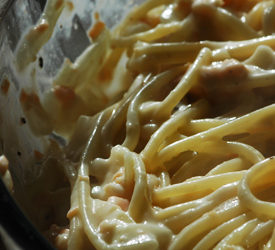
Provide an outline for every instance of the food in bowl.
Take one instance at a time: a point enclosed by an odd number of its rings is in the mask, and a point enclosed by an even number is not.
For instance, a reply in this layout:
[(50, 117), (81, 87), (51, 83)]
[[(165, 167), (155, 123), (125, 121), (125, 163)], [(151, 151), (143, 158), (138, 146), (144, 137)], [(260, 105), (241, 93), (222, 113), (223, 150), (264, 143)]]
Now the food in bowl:
[[(72, 63), (68, 58), (41, 101), (33, 91), (21, 90), (20, 100), (30, 127), (36, 135), (47, 135), (54, 132), (67, 140), (63, 146), (51, 137), (49, 150), (42, 154), (37, 152), (36, 156), (42, 163), (42, 174), (30, 188), (30, 196), (35, 207), (41, 208), (37, 215), (41, 230), (58, 249), (228, 249), (274, 249), (275, 187), (274, 175), (275, 171), (275, 137), (273, 132), (275, 128), (275, 53), (275, 27), (273, 19), (275, 8), (273, 1), (245, 0), (148, 0), (133, 9), (125, 19), (112, 31), (108, 30), (99, 15), (95, 13), (95, 25), (87, 32), (92, 44)], [(22, 73), (37, 59), (36, 54), (49, 39), (60, 14), (69, 2), (53, 0), (47, 2), (44, 12), (36, 26), (28, 31), (17, 48), (17, 70)]]

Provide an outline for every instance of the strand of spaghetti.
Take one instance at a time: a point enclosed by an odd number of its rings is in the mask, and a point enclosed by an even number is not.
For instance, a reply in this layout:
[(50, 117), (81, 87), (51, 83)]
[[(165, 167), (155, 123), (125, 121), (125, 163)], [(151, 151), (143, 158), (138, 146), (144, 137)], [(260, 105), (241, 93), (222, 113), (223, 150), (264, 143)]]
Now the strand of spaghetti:
[(150, 81), (146, 84), (140, 90), (135, 96), (131, 102), (128, 109), (127, 113), (126, 132), (126, 136), (124, 141), (122, 145), (130, 149), (130, 150), (134, 150), (138, 143), (140, 135), (140, 121), (139, 115), (142, 115), (142, 111), (139, 111), (139, 105), (148, 99), (152, 97), (151, 96), (152, 92), (156, 94), (163, 89), (165, 85), (176, 77), (181, 73), (181, 68), (174, 68), (176, 69), (169, 70), (160, 74), (156, 76)]
[(136, 221), (140, 221), (144, 218), (141, 217), (144, 215), (144, 211), (148, 208), (149, 198), (148, 200), (147, 181), (146, 174), (144, 165), (143, 163), (137, 154), (128, 152), (131, 156), (130, 155), (125, 157), (132, 157), (132, 167), (134, 168), (135, 176), (135, 184), (128, 210), (129, 211), (129, 215)]
[(160, 224), (148, 223), (142, 223), (138, 224), (130, 223), (131, 224), (117, 225), (118, 229), (119, 228), (121, 237), (124, 237), (125, 235), (132, 234), (136, 235), (135, 240), (123, 241), (120, 242), (116, 241), (111, 245), (112, 249), (120, 249), (124, 250), (129, 249), (129, 250), (144, 249), (162, 249), (162, 248), (166, 249), (170, 242), (172, 237), (171, 231)]
[(247, 60), (243, 61), (243, 62), (248, 69), (248, 70), (251, 69), (251, 72), (248, 76), (249, 78), (251, 73), (251, 76), (252, 75), (256, 75), (256, 78), (259, 74), (261, 77), (261, 72), (257, 72), (256, 70), (256, 74), (254, 73), (255, 69), (254, 66), (259, 66), (257, 67), (262, 68), (262, 72), (266, 72), (270, 74), (273, 74), (271, 73), (275, 71), (271, 69), (273, 64), (274, 52), (269, 46), (263, 45), (259, 45), (253, 54)]
[[(89, 151), (88, 156), (91, 157), (91, 161), (95, 157), (106, 157), (110, 154), (110, 149), (109, 138), (104, 137), (105, 135), (104, 127), (107, 123), (107, 122), (111, 120), (113, 114), (119, 107), (118, 103), (114, 104), (115, 105), (110, 106), (103, 111), (101, 113), (97, 114), (96, 123), (93, 128), (92, 132), (98, 129), (100, 129), (100, 134), (101, 138), (99, 140), (99, 134), (96, 138), (98, 146), (93, 148), (93, 150)], [(97, 120), (100, 121), (100, 124), (97, 123)], [(89, 145), (89, 139), (87, 139), (88, 143)]]
[(144, 165), (138, 155), (130, 151), (126, 148), (118, 145), (112, 149), (112, 152), (116, 151), (123, 155), (124, 160), (125, 174), (125, 181), (126, 187), (129, 187), (134, 180), (134, 186), (128, 210), (129, 215), (136, 221), (140, 221), (142, 218), (143, 212), (147, 209), (148, 203), (147, 180), (147, 178)]
[[(152, 56), (157, 57), (158, 61), (161, 57), (162, 53), (168, 60), (171, 55), (176, 57), (179, 55), (180, 57), (185, 56), (189, 57), (191, 62), (195, 59), (202, 48), (206, 47), (212, 50), (219, 49), (225, 47), (229, 47), (229, 44), (233, 48), (236, 46), (242, 44), (239, 42), (226, 42), (204, 41), (200, 41), (190, 42), (185, 41), (181, 42), (173, 42), (169, 43), (165, 42), (161, 43), (155, 43), (137, 42), (134, 46), (134, 56), (139, 57), (145, 53), (147, 57)], [(188, 56), (188, 53), (192, 53), (192, 56)], [(248, 43), (249, 39), (248, 41), (243, 41), (244, 43)], [(251, 40), (255, 42), (255, 39)], [(177, 51), (178, 55), (175, 53)]]
[(193, 117), (199, 115), (204, 112), (204, 111), (207, 107), (206, 103), (203, 101), (201, 101), (190, 107), (188, 107), (184, 110), (180, 110), (173, 115), (170, 119), (163, 123), (159, 129), (152, 135), (149, 141), (141, 153), (142, 157), (144, 161), (149, 163), (151, 158), (152, 159), (153, 159), (155, 154), (160, 150), (160, 146), (163, 141), (170, 136), (181, 127), (185, 125), (189, 119), (190, 120)]
[(239, 60), (243, 60), (246, 59), (252, 55), (258, 47), (262, 45), (267, 46), (268, 46), (273, 49), (275, 48), (275, 37), (274, 35), (270, 35), (268, 36), (264, 36), (262, 37), (249, 40), (233, 42), (232, 43), (224, 44), (224, 47), (218, 48), (213, 51), (213, 58), (216, 60), (220, 60), (219, 55), (221, 52), (225, 52), (229, 57), (234, 58)]
[[(230, 32), (227, 31), (224, 35), (230, 36), (223, 40), (235, 40), (233, 39), (240, 40), (249, 39), (253, 37), (257, 37), (258, 35), (256, 32), (233, 15), (227, 12), (220, 8), (212, 8), (212, 5), (208, 8), (208, 5), (203, 5), (203, 12), (211, 12), (207, 14), (212, 18), (218, 23), (222, 26), (231, 27)], [(117, 38), (113, 40), (112, 45), (113, 47), (120, 46), (128, 46), (138, 40), (148, 42), (159, 39), (172, 33), (176, 32), (180, 29), (185, 29), (186, 25), (185, 18), (182, 22), (172, 22), (165, 24), (160, 24), (155, 28), (150, 30), (125, 37)], [(193, 10), (196, 15), (200, 10), (201, 5), (197, 4), (198, 5), (194, 4)], [(233, 22), (236, 25), (232, 25)], [(218, 30), (223, 30), (222, 28)]]
[(230, 248), (231, 246), (238, 245), (242, 245), (243, 247), (247, 247), (244, 243), (245, 243), (244, 240), (247, 235), (260, 223), (260, 220), (256, 218), (248, 221), (239, 227), (235, 229), (232, 233), (228, 234), (225, 238), (218, 243), (214, 249), (215, 250), (221, 249), (224, 248)]
[[(265, 45), (275, 49), (275, 36), (273, 35), (263, 37), (243, 41), (221, 42), (210, 41), (190, 42), (162, 43), (154, 43), (150, 44), (142, 42), (137, 42), (134, 48), (133, 54), (131, 58), (130, 57), (129, 67), (135, 69), (143, 68), (148, 67), (150, 68), (150, 64), (164, 65), (171, 64), (180, 64), (188, 62), (192, 62), (196, 58), (198, 54), (201, 49), (206, 47), (213, 50), (213, 60), (222, 60), (226, 58), (234, 58), (240, 60), (246, 59), (252, 55), (259, 45)], [(146, 57), (141, 57), (139, 56), (146, 54)]]
[(167, 114), (169, 117), (172, 111), (180, 101), (193, 86), (197, 83), (199, 76), (200, 67), (209, 63), (211, 58), (211, 52), (209, 49), (205, 48), (200, 51), (200, 52), (197, 58), (192, 65), (187, 71), (178, 84), (169, 94), (159, 105), (158, 109), (156, 112)]
[(190, 135), (195, 134), (217, 127), (226, 123), (230, 120), (228, 119), (214, 119), (206, 118), (208, 119), (203, 119), (191, 120), (188, 125), (189, 126), (184, 126), (180, 131), (181, 133)]
[(273, 70), (266, 70), (266, 71), (254, 74), (249, 74), (247, 79), (244, 80), (241, 84), (242, 88), (246, 89), (250, 89), (262, 87), (267, 87), (274, 86), (275, 76), (275, 71)]
[(197, 207), (200, 206), (205, 203), (210, 204), (218, 204), (220, 201), (220, 199), (224, 199), (224, 200), (228, 199), (237, 195), (238, 182), (234, 182), (234, 183), (227, 184), (219, 188), (218, 189), (202, 198), (192, 201), (187, 202), (172, 206), (166, 208), (156, 212), (155, 213), (156, 218), (160, 220), (163, 220), (170, 217), (175, 216), (183, 212)]
[(231, 1), (227, 1), (224, 6), (235, 9), (236, 11), (236, 9), (240, 9), (242, 11), (246, 12), (253, 8), (257, 3), (261, 2), (261, 0), (247, 0), (240, 2), (238, 0), (235, 0)]
[(154, 218), (155, 218), (160, 221), (164, 220), (170, 217), (175, 216), (180, 213), (186, 211), (186, 210), (194, 208), (201, 204), (201, 201), (204, 197), (203, 198), (192, 201), (187, 202), (175, 205), (173, 205), (163, 209), (154, 211)]
[[(94, 213), (98, 213), (100, 208), (102, 210), (102, 205), (96, 203), (100, 203), (100, 201), (96, 201), (90, 197), (90, 194), (89, 171), (88, 163), (91, 159), (91, 155), (89, 155), (98, 144), (98, 140), (100, 140), (100, 134), (102, 126), (102, 123), (104, 123), (104, 111), (102, 115), (98, 121), (98, 125), (95, 129), (90, 139), (87, 147), (83, 156), (82, 163), (79, 170), (79, 190), (80, 214), (84, 223), (84, 230), (86, 234), (90, 241), (94, 244), (96, 248), (105, 249), (112, 249), (112, 245), (108, 245), (102, 239), (97, 237), (95, 228), (93, 224), (96, 221), (94, 217)], [(146, 179), (139, 175), (136, 175), (137, 186), (135, 186), (134, 193), (132, 198), (135, 204), (136, 197), (134, 197), (138, 196), (141, 206), (148, 204), (141, 199), (140, 198), (140, 192), (144, 192), (144, 187), (142, 186), (140, 191), (140, 185), (138, 184), (146, 183)], [(119, 217), (122, 221), (124, 216), (127, 223), (128, 218), (120, 209), (116, 208), (115, 210), (110, 206), (106, 206), (105, 211), (106, 214), (112, 215), (112, 213), (118, 214)], [(140, 211), (139, 206), (137, 206), (137, 211), (130, 209), (130, 213), (136, 213), (133, 215), (137, 215)]]
[[(251, 56), (259, 45), (265, 45), (271, 47), (273, 50), (275, 47), (275, 42), (274, 35), (269, 35), (271, 36), (267, 36), (254, 39), (242, 42), (236, 42), (236, 44), (233, 43), (233, 46), (229, 44), (223, 48), (222, 49), (218, 49), (215, 51), (213, 51), (213, 58), (215, 59), (219, 59), (219, 54), (226, 53), (231, 57), (239, 60), (243, 60)], [(240, 46), (234, 46), (235, 45), (239, 44), (238, 45)]]
[(103, 126), (102, 129), (102, 138), (104, 141), (109, 150), (110, 151), (114, 143), (118, 143), (114, 141), (116, 140), (115, 139), (118, 135), (118, 134), (121, 130), (121, 128), (125, 122), (127, 111), (129, 106), (135, 95), (137, 91), (137, 90), (128, 97), (123, 100), (121, 100), (116, 109), (114, 109), (110, 118)]
[(84, 242), (86, 237), (83, 231), (82, 223), (81, 219), (77, 216), (76, 216), (71, 220), (70, 225), (70, 231), (68, 241), (68, 250), (80, 249), (84, 249), (83, 248), (85, 244)]
[(229, 172), (239, 171), (242, 170), (247, 169), (247, 165), (244, 161), (243, 159), (239, 158), (236, 158), (229, 160), (222, 163), (218, 165), (207, 173), (205, 176), (217, 175), (218, 174)]
[(170, 34), (169, 36), (165, 37), (165, 42), (170, 43), (170, 42), (187, 41), (191, 40), (191, 38), (195, 29), (196, 29), (196, 19), (195, 17), (192, 13), (190, 14), (182, 20), (181, 25), (181, 26), (177, 31)]
[[(213, 154), (214, 152), (216, 155), (220, 154), (224, 156), (225, 152), (229, 155), (226, 157), (230, 157), (230, 155), (234, 156), (238, 156), (241, 158), (250, 166), (264, 159), (264, 156), (257, 150), (251, 146), (242, 143), (236, 142), (228, 142), (224, 143), (219, 143), (216, 145), (209, 143), (205, 145), (202, 145), (202, 147), (195, 146), (192, 150), (193, 150), (200, 153), (199, 155), (203, 153)], [(191, 162), (192, 160), (191, 159), (190, 164), (188, 162), (181, 167), (185, 169), (185, 165), (189, 165), (191, 171), (195, 173), (196, 173), (196, 169), (200, 169), (201, 165), (199, 164), (194, 164), (197, 162)], [(173, 178), (177, 176), (177, 172), (184, 177), (184, 172), (181, 172), (180, 169), (174, 174)], [(203, 171), (202, 173), (198, 171), (196, 175), (202, 175)], [(204, 161), (203, 159), (202, 157), (202, 161)]]
[(263, 1), (258, 3), (247, 13), (246, 18), (246, 23), (255, 30), (260, 30), (262, 25), (263, 17), (264, 10), (274, 3), (271, 1)]
[(263, 28), (264, 34), (272, 34), (274, 32), (274, 28), (272, 24), (272, 20), (274, 19), (275, 15), (275, 8), (274, 4), (270, 6), (266, 9), (265, 10), (263, 16)]
[(234, 41), (235, 40), (244, 40), (254, 38), (259, 36), (256, 31), (249, 26), (243, 22), (237, 17), (230, 12), (225, 9), (218, 7), (214, 7), (213, 5), (202, 3), (196, 4), (196, 1), (192, 6), (192, 10), (195, 15), (202, 16), (210, 22), (214, 22), (214, 29), (219, 31), (219, 36), (220, 40)]
[(160, 187), (170, 186), (169, 185), (171, 184), (170, 177), (169, 173), (165, 171), (162, 171), (160, 175)]
[(152, 199), (155, 204), (165, 199), (192, 194), (192, 199), (199, 198), (201, 197), (201, 193), (205, 194), (205, 192), (209, 194), (225, 184), (231, 183), (240, 180), (246, 172), (245, 170), (241, 171), (229, 173), (226, 173), (217, 175), (204, 177), (200, 177), (199, 179), (187, 181), (180, 183), (161, 188), (157, 189), (153, 192)]
[(65, 6), (65, 0), (50, 0), (46, 2), (45, 8), (43, 13), (35, 26), (30, 29), (21, 40), (18, 47), (17, 46), (15, 62), (19, 72), (23, 70), (32, 62), (36, 61), (36, 56), (39, 51), (43, 46), (45, 44), (49, 41), (53, 32), (57, 22)]
[[(207, 172), (209, 169), (213, 168), (217, 164), (221, 162), (225, 157), (223, 154), (223, 150), (221, 150), (222, 152), (216, 150), (216, 147), (212, 147), (209, 145), (207, 149), (208, 152), (196, 152), (196, 155), (191, 159), (182, 164), (181, 162), (179, 166), (174, 166), (175, 169), (171, 168), (166, 162), (164, 165), (170, 172), (176, 172), (172, 175), (171, 182), (174, 184), (184, 182), (184, 181), (194, 177), (195, 176), (204, 176)], [(214, 152), (216, 153), (215, 157), (212, 156)], [(203, 169), (202, 166), (202, 161), (203, 163)]]
[(214, 248), (215, 245), (227, 235), (240, 226), (248, 221), (249, 218), (248, 218), (246, 214), (242, 214), (224, 223), (212, 230), (196, 244), (193, 250), (197, 250), (204, 249), (206, 250)]
[(248, 171), (240, 183), (238, 194), (239, 199), (240, 199), (244, 206), (251, 210), (258, 216), (274, 219), (275, 217), (275, 204), (271, 202), (264, 201), (257, 198), (254, 193), (260, 190), (270, 186), (274, 182), (275, 168), (275, 158), (269, 158), (265, 160), (256, 164), (251, 168)]
[[(151, 44), (143, 42), (139, 42), (135, 44), (134, 48), (134, 52), (136, 56), (141, 56), (139, 55), (145, 54), (148, 56), (154, 56), (161, 55), (161, 52), (165, 54), (172, 53), (168, 55), (175, 56), (179, 56), (172, 52), (176, 52), (179, 53), (181, 57), (189, 52), (194, 52), (193, 59), (195, 59), (197, 54), (202, 48), (206, 47), (212, 50), (226, 49), (229, 53), (242, 58), (252, 54), (258, 46), (263, 45), (270, 46), (268, 47), (274, 48), (275, 44), (275, 35), (271, 35), (267, 36), (263, 36), (263, 37), (246, 40), (238, 41), (206, 41), (190, 42), (182, 41), (184, 42), (162, 43), (153, 43)], [(241, 52), (241, 55), (237, 55), (237, 51)]]
[[(133, 187), (135, 184), (134, 185), (136, 175), (135, 172), (135, 163), (133, 157), (129, 155), (129, 152), (125, 152), (127, 153), (123, 153), (124, 163), (124, 167), (125, 171), (124, 175), (124, 184), (125, 188), (130, 195), (132, 192)], [(117, 146), (112, 149), (113, 150), (118, 150), (123, 152), (126, 151), (123, 147), (121, 150), (121, 148)], [(143, 197), (143, 195), (141, 194), (142, 196), (140, 197)], [(132, 199), (131, 202), (133, 203)]]
[(67, 213), (67, 217), (70, 221), (70, 230), (68, 242), (68, 250), (72, 250), (77, 248), (81, 249), (82, 247), (84, 235), (83, 234), (82, 220), (79, 218), (78, 209), (79, 206), (78, 203), (77, 193), (78, 194), (77, 186), (74, 182), (74, 184), (72, 187), (71, 200), (71, 206), (69, 212)]
[[(183, 151), (193, 149), (194, 145), (198, 145), (203, 146), (202, 140), (207, 143), (211, 138), (218, 138), (222, 139), (225, 135), (232, 134), (248, 132), (252, 131), (255, 126), (259, 123), (264, 121), (264, 119), (269, 119), (267, 118), (272, 116), (275, 112), (275, 105), (273, 104), (263, 108), (250, 113), (243, 116), (227, 123), (218, 127), (214, 128), (208, 130), (195, 135), (173, 143), (160, 151), (158, 158), (159, 162), (164, 162), (174, 157), (178, 154)], [(253, 120), (253, 123), (249, 122)]]
[(273, 221), (275, 220), (268, 220), (267, 222), (263, 222), (257, 225), (254, 229), (244, 240), (245, 243), (246, 241), (246, 245), (248, 248), (253, 246), (259, 242), (260, 242), (268, 236), (272, 234), (275, 222)]
[(93, 148), (97, 146), (102, 125), (104, 122), (104, 111), (99, 117), (99, 118), (91, 136), (85, 151), (82, 157), (82, 161), (79, 170), (78, 175), (78, 179), (76, 183), (78, 191), (79, 211), (80, 217), (83, 223), (83, 229), (89, 240), (96, 248), (101, 249), (109, 249), (109, 248), (104, 240), (97, 236), (97, 232), (93, 224), (92, 225), (93, 217), (92, 219), (95, 203), (94, 205), (95, 201), (90, 197), (90, 193), (89, 170), (88, 163), (93, 157)]
[(123, 47), (129, 47), (137, 41), (151, 42), (160, 39), (173, 33), (181, 29), (185, 25), (184, 21), (182, 22), (175, 21), (169, 23), (159, 24), (154, 28), (149, 30), (125, 37), (121, 37), (112, 39), (111, 44), (112, 48)]
[[(95, 157), (99, 157), (98, 154), (98, 150), (103, 150), (101, 149), (97, 150), (97, 146), (100, 145), (101, 139), (101, 135), (102, 129), (107, 120), (109, 120), (110, 116), (111, 116), (116, 105), (115, 105), (108, 108), (107, 108), (98, 115), (96, 123), (92, 132), (88, 140), (88, 142), (85, 150), (82, 156), (82, 161), (85, 161), (88, 165), (89, 161), (92, 161)], [(83, 175), (85, 175), (89, 174), (89, 170), (86, 174), (86, 168), (84, 168), (83, 171)]]
[[(152, 68), (153, 65), (173, 65), (182, 64), (188, 62), (193, 62), (202, 48), (208, 46), (204, 46), (204, 42), (199, 42), (167, 43), (154, 43), (150, 44), (142, 42), (137, 42), (133, 49), (133, 53), (131, 57), (128, 64), (130, 69), (135, 70), (144, 71), (149, 68)], [(145, 56), (141, 57), (146, 53), (146, 58)]]
[[(196, 158), (198, 154), (197, 152), (190, 151), (186, 151), (182, 153), (177, 157), (173, 158), (171, 161), (167, 162), (162, 166), (160, 166), (164, 169), (163, 171), (170, 173), (169, 176), (171, 175), (171, 178), (169, 177), (171, 183), (176, 183), (173, 179), (175, 174), (174, 171), (178, 171), (185, 163), (189, 162), (194, 158)], [(174, 135), (167, 140), (166, 140), (168, 144), (170, 138), (172, 139), (170, 142), (170, 143), (177, 140), (181, 139), (186, 136), (184, 136), (177, 134)]]
[(235, 217), (239, 216), (241, 214), (245, 211), (243, 207), (239, 204), (238, 199), (232, 199), (226, 201), (216, 208), (205, 214), (197, 220), (190, 224), (186, 227), (176, 236), (171, 244), (168, 249), (171, 250), (178, 250), (187, 248), (195, 244), (194, 240), (199, 236), (205, 233), (230, 220)]
[(274, 249), (275, 245), (275, 229), (274, 227), (271, 238), (270, 239), (266, 245), (265, 248), (265, 250), (270, 249), (270, 250)]
[(78, 249), (82, 249), (85, 247), (86, 241), (86, 237), (83, 230), (83, 226), (82, 221), (79, 215), (79, 209), (78, 190), (77, 179), (75, 178), (70, 182), (72, 191), (71, 190), (70, 205), (70, 209), (67, 214), (67, 218), (69, 219), (70, 223), (70, 228), (68, 242), (68, 250)]
[(260, 151), (249, 145), (243, 143), (237, 142), (227, 142), (226, 145), (227, 145), (229, 150), (231, 150), (247, 160), (247, 162), (249, 162), (252, 164), (254, 164), (261, 161), (265, 159), (265, 158)]
[(138, 6), (134, 7), (131, 11), (131, 14), (125, 17), (123, 22), (117, 26), (117, 27), (114, 31), (114, 35), (119, 36), (119, 35), (123, 35), (123, 31), (125, 30), (127, 25), (129, 25), (129, 24), (137, 21), (142, 17), (149, 11), (154, 8), (158, 6), (168, 4), (174, 1), (170, 0), (148, 0)]
[[(208, 154), (215, 154), (217, 159), (217, 163), (225, 157), (239, 156), (241, 158), (250, 166), (266, 158), (257, 150), (251, 146), (243, 143), (235, 142), (222, 142), (224, 141), (216, 142), (211, 141), (205, 144), (199, 143), (187, 149), (198, 153), (200, 153), (193, 158), (182, 165), (173, 175), (171, 180), (175, 183), (184, 181), (186, 179), (191, 177), (190, 175), (205, 175), (205, 169), (201, 169), (201, 162), (203, 161), (207, 165), (208, 160), (212, 165), (216, 162), (212, 159), (209, 159)], [(157, 161), (157, 156), (154, 156), (155, 160), (150, 163), (150, 169), (155, 168), (160, 165)], [(167, 164), (165, 161), (164, 165), (167, 169)], [(167, 170), (171, 170), (170, 168)]]
[[(201, 198), (202, 203), (197, 206), (193, 208), (191, 208), (176, 215), (168, 218), (164, 220), (164, 224), (170, 228), (174, 233), (178, 233), (179, 232), (185, 227), (192, 223), (196, 220), (200, 218), (204, 214), (212, 210), (219, 205), (229, 199), (236, 196), (237, 188), (234, 187), (234, 190), (226, 188), (224, 189), (226, 189), (223, 193), (222, 188), (212, 196), (209, 195), (203, 198)], [(224, 196), (221, 195), (224, 194)]]

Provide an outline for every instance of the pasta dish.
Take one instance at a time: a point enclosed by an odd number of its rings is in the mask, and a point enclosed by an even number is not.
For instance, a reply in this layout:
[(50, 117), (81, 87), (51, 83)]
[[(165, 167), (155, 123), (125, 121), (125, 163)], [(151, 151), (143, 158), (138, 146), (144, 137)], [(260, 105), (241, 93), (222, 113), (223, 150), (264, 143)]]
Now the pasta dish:
[[(29, 188), (33, 206), (39, 208), (34, 221), (41, 230), (57, 249), (136, 249), (167, 249), (171, 250), (194, 249), (275, 249), (275, 34), (275, 2), (266, 0), (148, 0), (133, 9), (115, 29), (110, 31), (96, 12), (93, 25), (87, 33), (91, 43), (75, 61), (65, 60), (50, 89), (41, 99), (33, 92), (25, 89), (20, 92), (20, 100), (28, 123), (34, 133), (40, 136), (49, 135), (53, 132), (64, 137), (66, 141), (63, 146), (51, 137), (48, 151), (44, 154), (37, 152), (36, 156), (42, 163), (40, 178)], [(16, 49), (16, 60), (18, 71), (22, 72), (36, 60), (37, 53), (50, 38), (60, 14), (68, 7), (69, 1), (48, 0), (43, 14), (36, 25), (28, 31)]]

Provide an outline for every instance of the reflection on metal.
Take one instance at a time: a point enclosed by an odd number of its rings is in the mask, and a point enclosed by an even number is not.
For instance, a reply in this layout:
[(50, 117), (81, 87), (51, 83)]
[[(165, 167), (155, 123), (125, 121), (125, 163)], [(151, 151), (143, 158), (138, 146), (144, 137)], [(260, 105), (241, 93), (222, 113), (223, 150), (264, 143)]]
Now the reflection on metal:
[(10, 7), (14, 1), (15, 0), (1, 0), (0, 3), (0, 21), (1, 21), (7, 12)]

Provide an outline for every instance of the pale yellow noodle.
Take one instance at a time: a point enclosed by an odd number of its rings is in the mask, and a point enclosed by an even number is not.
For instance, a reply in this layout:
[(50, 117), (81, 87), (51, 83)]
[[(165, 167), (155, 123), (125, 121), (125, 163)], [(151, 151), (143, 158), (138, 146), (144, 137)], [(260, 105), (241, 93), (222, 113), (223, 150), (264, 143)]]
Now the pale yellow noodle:
[(211, 249), (221, 240), (236, 228), (247, 222), (248, 218), (245, 214), (242, 214), (222, 224), (214, 229), (208, 234), (198, 242), (198, 243), (194, 248), (194, 250), (207, 249)]
[[(245, 175), (240, 184), (239, 189), (238, 195), (243, 205), (250, 209), (257, 215), (263, 218), (274, 219), (275, 217), (274, 210), (275, 212), (275, 204), (271, 202), (267, 202), (255, 197), (254, 192), (259, 191), (256, 189), (261, 189), (273, 182), (272, 178), (275, 172), (274, 163), (275, 161), (272, 157), (258, 163), (251, 168)], [(260, 179), (264, 182), (259, 182)]]
[(239, 171), (245, 169), (247, 167), (244, 161), (240, 158), (236, 158), (229, 160), (222, 163), (218, 165), (207, 173), (206, 176), (216, 175), (217, 174), (229, 172)]
[[(190, 144), (195, 145), (203, 140), (207, 142), (207, 137), (209, 138), (213, 136), (221, 138), (227, 134), (233, 133), (248, 132), (258, 122), (262, 122), (262, 120), (272, 115), (275, 111), (275, 105), (271, 105), (266, 107), (234, 120), (227, 123), (218, 127), (209, 130), (195, 135), (182, 140), (168, 146), (160, 152), (159, 158), (163, 161), (167, 161), (170, 158), (176, 155), (179, 151), (183, 149), (185, 144), (189, 150), (189, 147), (186, 145)], [(248, 123), (252, 119), (254, 123)]]
[(245, 211), (239, 204), (238, 200), (230, 200), (223, 203), (215, 209), (205, 214), (200, 218), (183, 229), (175, 238), (172, 244), (170, 245), (169, 250), (173, 250), (182, 249), (183, 247), (187, 247), (191, 242), (192, 245), (192, 240), (204, 232), (208, 231), (233, 218), (241, 214)]
[(245, 240), (247, 247), (250, 247), (254, 245), (262, 240), (268, 236), (269, 236), (272, 234), (274, 226), (274, 221), (272, 220), (268, 220), (267, 222), (263, 222), (257, 225), (246, 238)]
[(245, 243), (244, 242), (245, 237), (248, 235), (259, 222), (259, 220), (257, 219), (253, 219), (246, 222), (242, 225), (229, 234), (222, 240), (217, 245), (214, 249), (216, 250), (219, 249), (236, 245), (246, 247)]
[(180, 74), (181, 70), (179, 69), (173, 69), (175, 70), (170, 70), (159, 75), (155, 77), (150, 81), (137, 93), (133, 99), (130, 104), (127, 112), (126, 133), (126, 137), (122, 145), (132, 150), (134, 150), (138, 143), (139, 138), (140, 134), (140, 120), (139, 116), (146, 112), (145, 108), (139, 110), (141, 103), (144, 103), (152, 91), (157, 92), (161, 90), (164, 85), (169, 81), (173, 80), (176, 76)]
[(172, 185), (155, 190), (153, 194), (152, 198), (154, 202), (158, 202), (164, 199), (173, 197), (182, 196), (192, 193), (194, 198), (200, 198), (201, 194), (205, 195), (205, 192), (209, 193), (226, 184), (240, 180), (242, 178), (246, 171), (237, 171), (239, 172), (226, 173), (213, 176), (203, 177), (198, 178), (200, 179), (187, 181), (181, 183)]

